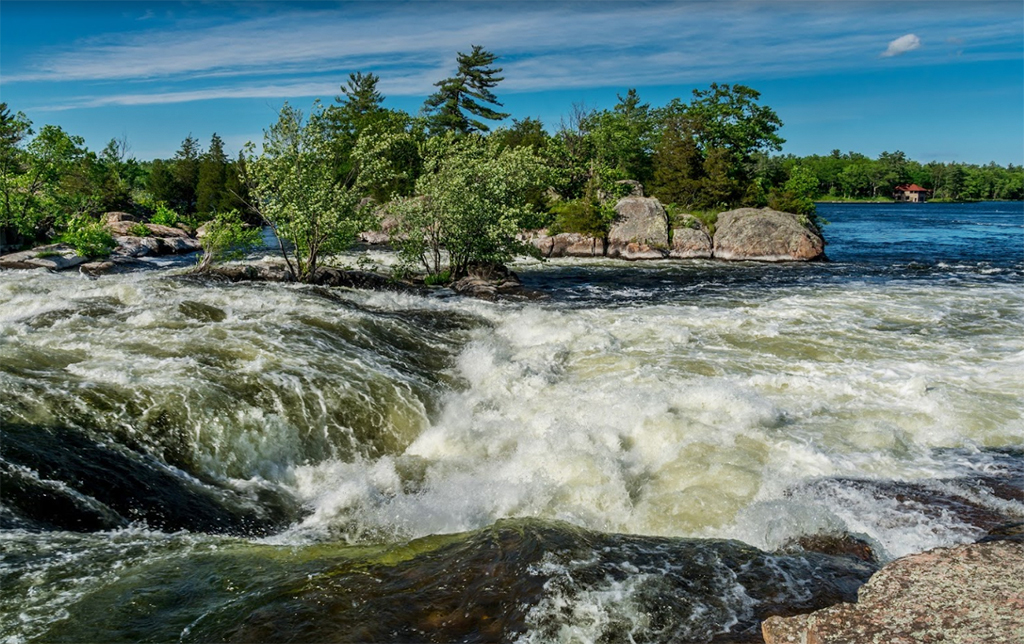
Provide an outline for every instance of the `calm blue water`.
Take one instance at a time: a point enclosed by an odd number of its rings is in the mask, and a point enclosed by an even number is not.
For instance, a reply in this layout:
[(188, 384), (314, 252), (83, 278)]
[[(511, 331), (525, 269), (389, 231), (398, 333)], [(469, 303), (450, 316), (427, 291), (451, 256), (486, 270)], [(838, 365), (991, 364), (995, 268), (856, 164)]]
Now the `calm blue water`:
[(963, 204), (818, 204), (818, 214), (830, 222), (824, 229), (828, 242), (827, 254), (832, 261), (863, 266), (901, 266), (912, 262), (923, 266), (958, 265), (963, 269), (992, 267), (1020, 269), (1024, 261), (1024, 202), (983, 202)]

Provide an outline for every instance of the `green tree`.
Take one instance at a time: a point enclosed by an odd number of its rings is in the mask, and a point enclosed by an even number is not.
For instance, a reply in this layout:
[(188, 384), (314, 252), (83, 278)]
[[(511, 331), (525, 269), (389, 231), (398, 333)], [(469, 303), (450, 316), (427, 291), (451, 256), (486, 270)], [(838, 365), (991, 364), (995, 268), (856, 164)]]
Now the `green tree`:
[(45, 125), (26, 147), (23, 162), (23, 171), (14, 177), (5, 198), (10, 199), (6, 225), (16, 228), (19, 232), (31, 238), (39, 238), (49, 229), (63, 230), (71, 219), (93, 209), (95, 201), (83, 172), (88, 169), (89, 160), (82, 137), (69, 135), (59, 126)]
[(428, 115), (429, 128), (433, 133), (454, 132), (465, 134), (473, 131), (488, 132), (490, 127), (481, 119), (498, 121), (507, 118), (509, 114), (496, 111), (490, 105), (502, 107), (492, 90), (505, 78), (497, 76), (503, 68), (488, 67), (497, 60), (497, 56), (474, 44), (469, 54), (457, 53), (457, 71), (455, 76), (441, 80), (434, 84), (439, 89), (426, 100), (424, 110)]
[(690, 122), (684, 118), (677, 118), (668, 123), (663, 132), (653, 159), (654, 175), (652, 193), (665, 204), (673, 204), (687, 210), (698, 207), (702, 202), (702, 184), (704, 177), (704, 159), (697, 145)]
[[(368, 223), (358, 207), (362, 196), (352, 179), (339, 180), (331, 163), (334, 153), (325, 110), (317, 101), (305, 122), (300, 111), (286, 104), (281, 110), (278, 121), (265, 132), (262, 152), (257, 155), (253, 143), (247, 144), (244, 171), (253, 207), (273, 230), (279, 241), (279, 247), (289, 269), (298, 280), (308, 282), (315, 279), (319, 263), (324, 256), (344, 250)], [(285, 242), (294, 248), (290, 251)]]
[(2, 204), (0, 204), (0, 228), (22, 229), (22, 220), (23, 204), (29, 199), (22, 177), (29, 171), (29, 158), (23, 146), (24, 140), (32, 134), (31, 123), (23, 113), (19, 112), (12, 114), (6, 102), (1, 102), (0, 107), (0, 189), (2, 189)]
[(201, 157), (198, 169), (196, 185), (196, 212), (201, 213), (216, 213), (224, 200), (228, 167), (228, 158), (224, 151), (222, 140), (215, 132), (212, 136), (209, 148)]
[(590, 113), (586, 127), (593, 142), (599, 165), (610, 169), (615, 175), (611, 180), (634, 179), (644, 183), (648, 183), (653, 174), (651, 163), (653, 146), (654, 122), (649, 104), (641, 102), (635, 89), (629, 89), (626, 96), (618, 95), (619, 101), (613, 109)]
[(400, 223), (395, 239), (405, 260), (423, 266), (431, 277), (448, 276), (453, 280), (465, 275), (471, 264), (500, 264), (508, 261), (525, 247), (517, 238), (522, 221), (532, 215), (528, 197), (530, 189), (545, 182), (547, 168), (530, 147), (503, 148), (497, 140), (491, 141), (476, 135), (462, 137), (449, 133), (428, 140), (424, 147), (424, 172), (416, 182), (416, 197), (396, 201), (392, 205)]
[(755, 151), (779, 150), (785, 141), (776, 133), (783, 123), (771, 108), (757, 104), (761, 93), (743, 85), (733, 85), (712, 83), (708, 90), (693, 90), (693, 100), (684, 110), (694, 123), (694, 129), (700, 146), (704, 151), (716, 148), (724, 148), (741, 161), (747, 161)]
[(810, 216), (815, 214), (816, 208), (814, 199), (818, 191), (818, 179), (812, 170), (802, 165), (797, 165), (792, 168), (789, 178), (781, 189), (772, 190), (769, 195), (768, 206), (776, 210)]
[(183, 214), (189, 215), (197, 212), (196, 205), (197, 188), (202, 151), (198, 141), (190, 133), (183, 141), (173, 160), (170, 168), (173, 179), (173, 193), (168, 201), (175, 210)]

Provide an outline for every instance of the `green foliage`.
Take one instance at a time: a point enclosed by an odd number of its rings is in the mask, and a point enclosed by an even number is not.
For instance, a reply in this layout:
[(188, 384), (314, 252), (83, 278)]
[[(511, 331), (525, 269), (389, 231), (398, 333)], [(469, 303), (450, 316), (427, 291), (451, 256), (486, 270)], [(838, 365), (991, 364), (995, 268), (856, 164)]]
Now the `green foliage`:
[(450, 271), (443, 271), (436, 274), (429, 274), (425, 276), (424, 283), (426, 286), (445, 285), (452, 281)]
[(213, 219), (206, 223), (205, 233), (200, 240), (204, 253), (195, 269), (198, 273), (205, 271), (214, 263), (240, 258), (258, 248), (262, 245), (262, 236), (259, 228), (248, 226), (243, 222), (237, 209), (225, 212), (217, 213)]
[(457, 53), (457, 71), (455, 76), (439, 81), (433, 85), (440, 88), (425, 101), (424, 110), (428, 115), (429, 126), (432, 133), (455, 132), (464, 134), (476, 131), (487, 132), (490, 127), (481, 120), (502, 120), (510, 115), (496, 111), (488, 105), (503, 106), (491, 90), (505, 78), (496, 76), (503, 68), (488, 67), (497, 60), (497, 56), (474, 44), (469, 54)]
[(145, 224), (141, 223), (136, 223), (128, 229), (128, 233), (133, 236), (140, 237), (146, 237), (152, 235), (151, 231), (147, 228)]
[(764, 188), (758, 181), (759, 162), (768, 150), (779, 149), (784, 140), (776, 134), (782, 124), (775, 112), (766, 106), (756, 104), (761, 94), (743, 85), (712, 84), (708, 90), (694, 90), (692, 102), (687, 105), (676, 99), (658, 112), (662, 126), (654, 156), (654, 184), (651, 191), (662, 200), (689, 208), (704, 209), (722, 209), (739, 205), (762, 205), (766, 200)]
[(607, 235), (615, 216), (614, 208), (607, 204), (603, 205), (591, 199), (582, 198), (574, 200), (558, 202), (550, 208), (555, 217), (553, 222), (548, 228), (549, 234), (570, 233), (578, 233), (592, 237), (603, 238)]
[(542, 161), (529, 147), (503, 148), (498, 141), (492, 141), (476, 135), (460, 136), (448, 134), (429, 139), (424, 146), (424, 171), (416, 183), (416, 197), (397, 200), (388, 206), (399, 222), (393, 238), (406, 262), (423, 266), (429, 275), (438, 276), (447, 271), (454, 280), (464, 276), (470, 263), (505, 263), (525, 247), (517, 238), (523, 220), (532, 213), (526, 197), (532, 188), (545, 182), (546, 170)]
[(200, 158), (195, 188), (196, 196), (196, 213), (214, 213), (221, 209), (223, 197), (225, 191), (228, 168), (228, 159), (224, 151), (222, 140), (215, 132), (212, 136), (209, 148)]
[(150, 222), (156, 224), (171, 227), (177, 227), (183, 220), (178, 213), (163, 204), (157, 204), (156, 211), (150, 218)]
[(583, 126), (591, 140), (598, 166), (607, 168), (606, 183), (624, 179), (633, 179), (647, 184), (653, 175), (652, 162), (653, 137), (656, 129), (653, 114), (649, 104), (641, 102), (635, 89), (629, 89), (626, 96), (618, 95), (619, 101), (612, 110), (594, 111), (587, 116)]
[(111, 235), (100, 222), (87, 216), (80, 216), (70, 219), (67, 223), (67, 230), (59, 237), (61, 241), (73, 247), (78, 255), (89, 258), (106, 256), (116, 247), (116, 243)]
[[(265, 132), (262, 152), (257, 155), (253, 144), (247, 144), (244, 172), (255, 209), (279, 239), (281, 253), (293, 274), (301, 281), (311, 281), (323, 256), (341, 251), (350, 245), (358, 232), (366, 228), (369, 223), (360, 206), (361, 196), (354, 180), (338, 179), (332, 162), (336, 157), (324, 108), (317, 101), (305, 123), (300, 112), (286, 104), (281, 110), (278, 121)], [(293, 247), (289, 251), (284, 241)]]
[(768, 199), (768, 206), (776, 210), (809, 216), (813, 216), (816, 209), (814, 198), (818, 191), (818, 179), (811, 170), (803, 166), (798, 165), (791, 170), (790, 177), (780, 189), (773, 189), (770, 193)]

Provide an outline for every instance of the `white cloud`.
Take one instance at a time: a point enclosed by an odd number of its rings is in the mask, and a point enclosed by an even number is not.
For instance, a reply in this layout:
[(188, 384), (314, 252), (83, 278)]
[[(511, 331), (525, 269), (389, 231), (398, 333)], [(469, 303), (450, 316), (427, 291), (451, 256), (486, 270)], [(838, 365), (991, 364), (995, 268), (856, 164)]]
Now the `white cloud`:
[(920, 48), (921, 44), (919, 37), (914, 34), (906, 34), (890, 42), (887, 49), (881, 55), (881, 57), (892, 57), (901, 55)]

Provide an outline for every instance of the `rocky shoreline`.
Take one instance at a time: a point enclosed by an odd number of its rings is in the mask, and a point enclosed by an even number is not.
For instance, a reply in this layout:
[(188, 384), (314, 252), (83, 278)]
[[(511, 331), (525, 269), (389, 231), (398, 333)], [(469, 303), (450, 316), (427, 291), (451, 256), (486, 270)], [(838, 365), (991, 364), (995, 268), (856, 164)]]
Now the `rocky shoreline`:
[(761, 624), (765, 644), (918, 644), (922, 642), (955, 642), (985, 644), (1015, 643), (1024, 641), (1024, 534), (1018, 523), (1016, 535), (998, 536), (999, 540), (936, 549), (898, 559), (881, 568), (858, 590), (858, 603), (840, 603), (808, 614), (769, 618)]
[(549, 234), (547, 230), (528, 231), (520, 238), (535, 247), (542, 257), (603, 257), (630, 260), (691, 259), (717, 259), (729, 261), (800, 262), (824, 260), (825, 239), (807, 217), (768, 209), (743, 208), (719, 213), (713, 229), (693, 216), (683, 215), (673, 227), (663, 206), (657, 199), (630, 195), (619, 200), (615, 207), (616, 217), (605, 239), (575, 233)]

